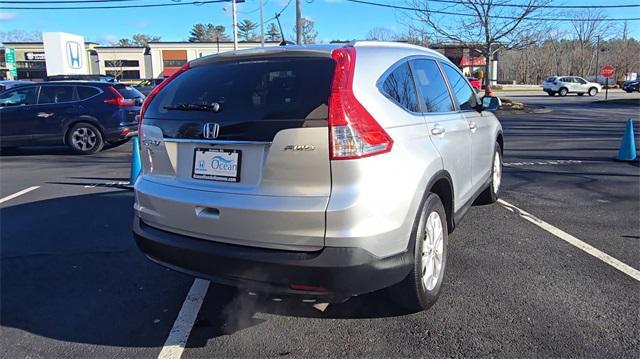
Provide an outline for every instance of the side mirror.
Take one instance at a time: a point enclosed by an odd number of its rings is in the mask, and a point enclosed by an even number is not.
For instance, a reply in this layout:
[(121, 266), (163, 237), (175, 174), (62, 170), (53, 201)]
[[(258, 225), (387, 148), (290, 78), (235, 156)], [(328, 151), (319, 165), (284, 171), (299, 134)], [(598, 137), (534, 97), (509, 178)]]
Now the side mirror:
[(488, 111), (495, 111), (499, 110), (502, 105), (501, 101), (498, 97), (494, 97), (487, 96), (483, 97), (482, 102), (483, 110)]

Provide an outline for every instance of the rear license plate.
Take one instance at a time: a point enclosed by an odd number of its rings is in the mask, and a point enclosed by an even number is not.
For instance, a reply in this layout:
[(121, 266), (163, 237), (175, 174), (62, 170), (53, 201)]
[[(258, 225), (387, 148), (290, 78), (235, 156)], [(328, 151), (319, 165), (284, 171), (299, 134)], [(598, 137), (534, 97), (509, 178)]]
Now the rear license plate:
[(192, 177), (196, 179), (202, 179), (229, 182), (240, 182), (241, 155), (241, 151), (237, 150), (229, 150), (213, 148), (195, 148), (193, 172)]

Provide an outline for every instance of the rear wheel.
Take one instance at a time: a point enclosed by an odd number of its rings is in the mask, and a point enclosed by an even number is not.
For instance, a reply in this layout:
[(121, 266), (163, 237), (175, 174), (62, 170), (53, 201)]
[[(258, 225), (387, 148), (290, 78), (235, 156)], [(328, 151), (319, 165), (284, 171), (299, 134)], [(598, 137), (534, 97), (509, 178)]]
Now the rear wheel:
[(547, 92), (549, 96), (555, 96), (555, 92), (549, 91)]
[(492, 163), (491, 180), (489, 184), (485, 190), (479, 196), (476, 201), (477, 204), (488, 204), (495, 203), (499, 197), (499, 193), (501, 184), (502, 170), (502, 158), (500, 145), (496, 142), (495, 147), (494, 154)]
[(439, 295), (446, 268), (448, 235), (446, 215), (442, 202), (436, 194), (430, 193), (424, 202), (419, 215), (417, 229), (413, 235), (414, 251), (414, 263), (413, 268), (407, 277), (401, 282), (389, 289), (392, 299), (411, 311), (419, 311), (428, 309), (435, 303)]
[(563, 97), (567, 95), (568, 93), (568, 89), (564, 88), (561, 88), (558, 93), (559, 93), (559, 96)]
[(96, 127), (88, 123), (77, 123), (68, 130), (66, 138), (66, 144), (71, 147), (72, 150), (79, 154), (91, 154), (100, 151), (104, 145), (102, 134)]
[(589, 96), (590, 96), (594, 97), (593, 96), (597, 95), (598, 91), (597, 88), (593, 87), (591, 88), (590, 88), (588, 92)]

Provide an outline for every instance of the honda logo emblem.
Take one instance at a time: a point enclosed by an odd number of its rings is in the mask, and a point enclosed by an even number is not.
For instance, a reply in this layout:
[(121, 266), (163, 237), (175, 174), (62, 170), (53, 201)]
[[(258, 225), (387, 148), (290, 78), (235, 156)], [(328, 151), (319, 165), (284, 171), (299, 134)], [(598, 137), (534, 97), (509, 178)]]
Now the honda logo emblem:
[(203, 137), (207, 139), (215, 139), (218, 137), (219, 133), (219, 128), (220, 128), (219, 124), (215, 123), (206, 123), (203, 128)]
[(81, 58), (81, 53), (82, 49), (79, 43), (74, 41), (67, 41), (66, 45), (67, 55), (68, 64), (70, 68), (75, 69), (79, 69), (82, 67)]

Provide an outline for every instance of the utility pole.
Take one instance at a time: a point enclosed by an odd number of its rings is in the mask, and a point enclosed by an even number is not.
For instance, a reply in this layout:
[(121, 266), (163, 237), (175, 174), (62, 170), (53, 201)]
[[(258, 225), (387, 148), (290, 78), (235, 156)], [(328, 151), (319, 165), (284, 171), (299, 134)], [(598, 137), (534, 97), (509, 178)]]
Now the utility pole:
[(301, 46), (302, 42), (302, 21), (301, 16), (302, 18), (301, 11), (301, 0), (296, 0), (296, 44)]
[(261, 46), (264, 47), (265, 43), (264, 37), (265, 38), (264, 30), (264, 26), (263, 7), (263, 0), (260, 0), (260, 18), (261, 36)]
[(238, 49), (237, 32), (237, 21), (236, 4), (236, 0), (232, 0), (232, 18), (233, 26), (232, 24), (233, 30), (234, 51)]
[(599, 52), (600, 35), (598, 35), (597, 38), (596, 54), (595, 73), (595, 82), (598, 83), (599, 64)]

